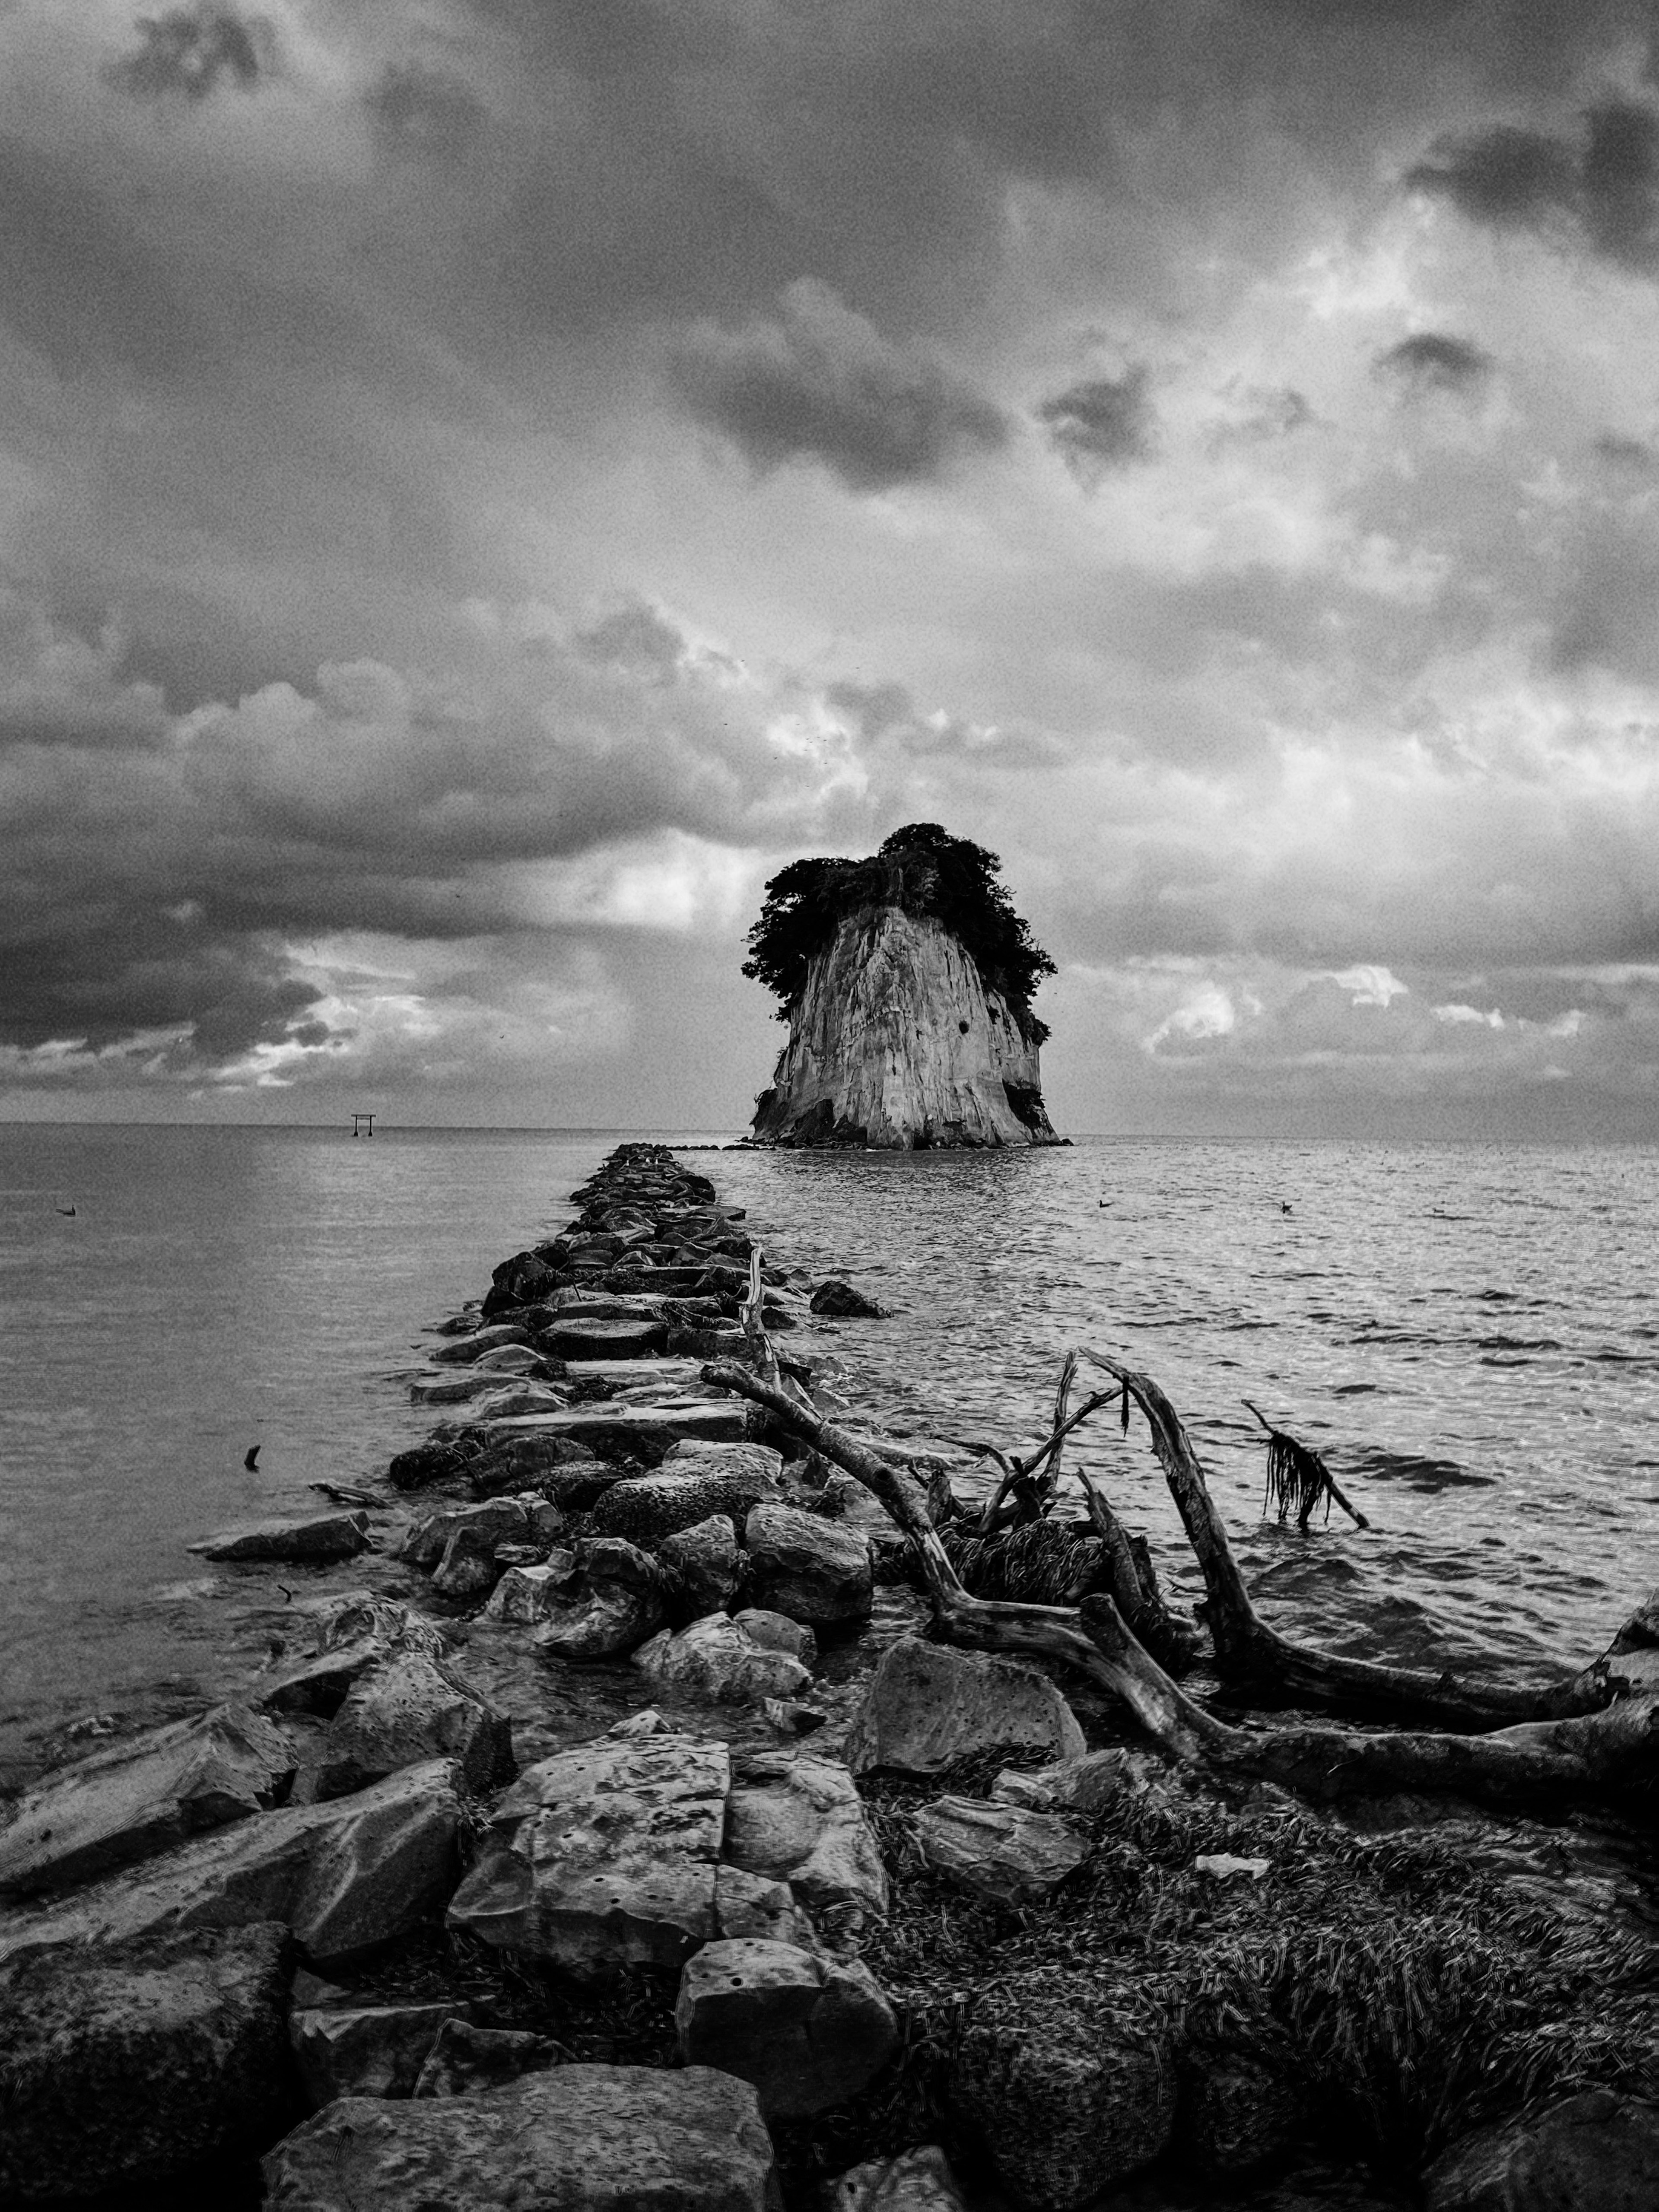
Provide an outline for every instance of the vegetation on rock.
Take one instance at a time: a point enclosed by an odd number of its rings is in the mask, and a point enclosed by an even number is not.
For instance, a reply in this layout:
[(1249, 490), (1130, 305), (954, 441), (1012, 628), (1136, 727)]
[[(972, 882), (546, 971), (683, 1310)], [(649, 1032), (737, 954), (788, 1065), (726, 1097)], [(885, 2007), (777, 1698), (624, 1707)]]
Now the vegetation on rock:
[(1041, 978), (1056, 972), (1052, 958), (1033, 939), (999, 879), (1000, 857), (981, 846), (952, 836), (937, 823), (919, 823), (896, 830), (871, 857), (861, 860), (816, 857), (793, 861), (768, 883), (763, 911), (748, 938), (751, 955), (742, 971), (776, 994), (782, 1019), (804, 991), (811, 960), (832, 942), (842, 921), (862, 908), (889, 904), (939, 921), (972, 957), (984, 988), (1001, 996), (1035, 1043), (1042, 1044), (1048, 1030), (1030, 1011), (1031, 998)]

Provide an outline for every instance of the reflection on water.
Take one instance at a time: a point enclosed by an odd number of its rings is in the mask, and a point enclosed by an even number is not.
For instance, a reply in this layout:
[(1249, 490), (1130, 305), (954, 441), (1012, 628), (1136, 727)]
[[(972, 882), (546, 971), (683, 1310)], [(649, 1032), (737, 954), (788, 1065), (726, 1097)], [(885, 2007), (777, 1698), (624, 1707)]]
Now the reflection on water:
[[(1079, 1340), (1125, 1356), (1158, 1379), (1187, 1419), (1266, 1610), (1340, 1649), (1418, 1659), (1484, 1649), (1532, 1667), (1588, 1656), (1659, 1577), (1656, 1316), (1643, 1275), (1659, 1189), (1659, 1155), (1645, 1152), (1102, 1141), (1028, 1155), (730, 1154), (699, 1159), (788, 1263), (847, 1272), (896, 1310), (893, 1320), (835, 1326), (856, 1407), (897, 1431), (1022, 1445), (1041, 1435), (1060, 1358)], [(234, 1577), (194, 1574), (187, 1542), (245, 1512), (309, 1503), (308, 1482), (361, 1480), (429, 1425), (402, 1387), (425, 1325), (484, 1288), (491, 1265), (566, 1216), (565, 1196), (617, 1140), (610, 1133), (386, 1132), (355, 1144), (345, 1132), (12, 1127), (0, 1134), (0, 1753), (40, 1728), (105, 1707), (151, 1713), (200, 1701), (259, 1625)], [(1334, 1523), (1304, 1538), (1260, 1519), (1262, 1454), (1244, 1395), (1323, 1452), (1374, 1531)], [(1091, 1431), (1082, 1450), (1184, 1589), (1194, 1587), (1168, 1498), (1139, 1434)]]

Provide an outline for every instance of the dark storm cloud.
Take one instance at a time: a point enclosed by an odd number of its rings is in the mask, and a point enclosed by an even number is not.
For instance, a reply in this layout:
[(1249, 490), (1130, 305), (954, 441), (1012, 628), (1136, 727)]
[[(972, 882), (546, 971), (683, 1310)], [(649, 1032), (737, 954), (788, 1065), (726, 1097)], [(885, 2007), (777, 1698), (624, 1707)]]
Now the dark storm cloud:
[(1467, 395), (1480, 389), (1490, 377), (1495, 365), (1491, 356), (1472, 342), (1443, 333), (1429, 331), (1415, 333), (1379, 354), (1374, 364), (1376, 371), (1412, 390)]
[(1597, 253), (1644, 272), (1659, 270), (1659, 118), (1650, 106), (1615, 99), (1585, 109), (1579, 137), (1571, 140), (1506, 124), (1450, 142), (1407, 173), (1407, 185), (1447, 198), (1470, 219), (1493, 225), (1546, 229), (1571, 222)]
[(112, 84), (137, 98), (153, 99), (179, 95), (192, 102), (208, 98), (222, 82), (246, 93), (254, 91), (274, 64), (276, 39), (270, 21), (260, 16), (241, 16), (232, 9), (201, 0), (196, 7), (174, 9), (161, 16), (137, 19), (138, 50), (111, 64), (106, 75)]
[(988, 399), (920, 349), (893, 344), (824, 283), (804, 277), (786, 289), (780, 319), (753, 323), (735, 333), (705, 324), (677, 351), (672, 368), (676, 386), (694, 415), (724, 434), (762, 474), (793, 459), (817, 459), (856, 491), (876, 491), (939, 477), (958, 454), (999, 449), (1009, 434), (1005, 417)]
[(1148, 458), (1153, 447), (1153, 416), (1148, 395), (1149, 373), (1145, 365), (1135, 365), (1117, 378), (1094, 379), (1076, 384), (1037, 408), (1037, 417), (1048, 426), (1051, 441), (1074, 470), (1086, 477), (1098, 471)]
[(365, 100), (380, 145), (395, 154), (453, 161), (468, 151), (477, 139), (487, 118), (484, 106), (470, 87), (453, 73), (412, 62), (389, 64)]

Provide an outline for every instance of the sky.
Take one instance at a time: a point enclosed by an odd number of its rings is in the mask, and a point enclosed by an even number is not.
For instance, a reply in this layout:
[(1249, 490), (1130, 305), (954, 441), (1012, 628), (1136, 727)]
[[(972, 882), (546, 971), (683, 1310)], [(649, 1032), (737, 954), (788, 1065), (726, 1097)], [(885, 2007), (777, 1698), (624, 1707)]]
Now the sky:
[(1651, 1139), (1659, 1120), (1659, 11), (1624, 0), (292, 0), (137, 9), (127, 0), (0, 1), (0, 1117), (327, 1121), (372, 1107), (392, 1122), (740, 1127), (783, 1039), (767, 994), (738, 972), (767, 877), (804, 853), (861, 854), (916, 819), (987, 844), (1058, 973), (1039, 993), (1049, 1109), (1070, 1133)]

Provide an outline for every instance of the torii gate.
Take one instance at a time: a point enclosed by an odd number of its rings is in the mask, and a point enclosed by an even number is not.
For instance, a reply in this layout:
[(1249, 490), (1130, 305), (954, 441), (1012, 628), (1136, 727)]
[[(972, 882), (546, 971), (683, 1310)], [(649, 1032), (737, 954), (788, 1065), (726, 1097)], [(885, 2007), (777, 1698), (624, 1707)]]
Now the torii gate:
[(354, 1127), (351, 1133), (354, 1140), (360, 1133), (360, 1124), (367, 1124), (361, 1133), (365, 1135), (372, 1138), (374, 1132), (374, 1114), (371, 1112), (365, 1114), (354, 1113), (352, 1116)]

